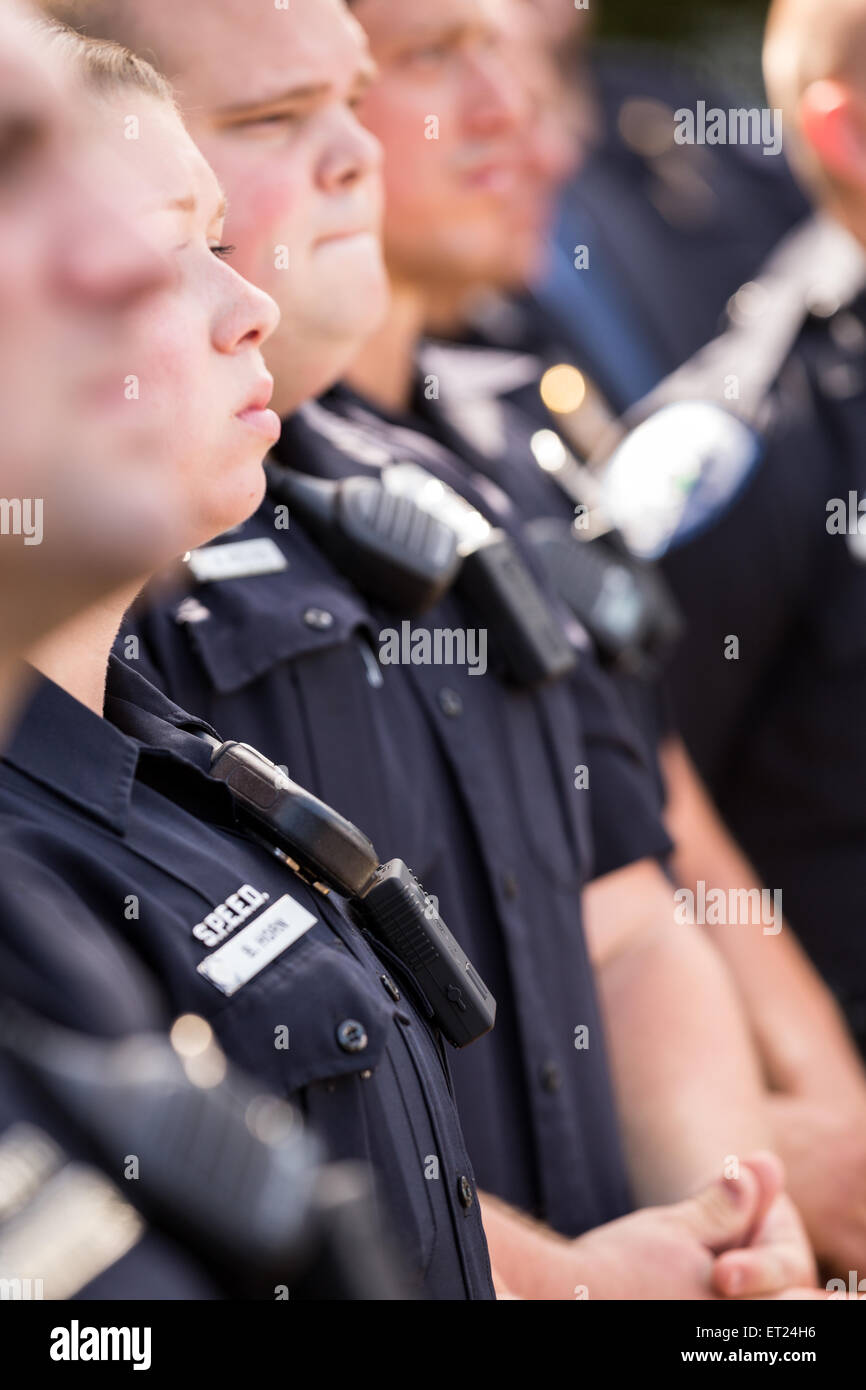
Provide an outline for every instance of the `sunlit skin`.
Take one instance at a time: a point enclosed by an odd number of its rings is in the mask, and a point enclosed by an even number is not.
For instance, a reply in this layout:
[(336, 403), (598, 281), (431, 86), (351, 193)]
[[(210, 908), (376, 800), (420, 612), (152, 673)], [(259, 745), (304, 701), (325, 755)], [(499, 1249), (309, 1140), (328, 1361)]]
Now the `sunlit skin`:
[(141, 178), (136, 204), (136, 219), (149, 239), (161, 247), (177, 269), (173, 285), (148, 305), (140, 317), (138, 340), (130, 354), (129, 371), (137, 377), (138, 408), (156, 424), (166, 461), (172, 467), (186, 517), (184, 539), (187, 549), (244, 520), (256, 509), (264, 494), (263, 454), (279, 436), (279, 418), (268, 408), (273, 384), (260, 351), (277, 324), (278, 312), (271, 298), (241, 278), (227, 259), (232, 255), (224, 240), (226, 200), (214, 174), (171, 108), (154, 97), (123, 94), (102, 109), (104, 142), (120, 141), (130, 116), (139, 122), (133, 157)]
[[(99, 106), (103, 143), (111, 142), (130, 115), (138, 119), (138, 132), (129, 156), (141, 176), (130, 207), (136, 222), (163, 250), (175, 271), (171, 284), (143, 311), (132, 361), (140, 395), (137, 405), (159, 429), (164, 457), (172, 466), (175, 499), (182, 519), (182, 549), (193, 549), (250, 516), (264, 496), (263, 456), (279, 434), (279, 418), (267, 408), (273, 385), (260, 349), (277, 324), (278, 312), (272, 299), (240, 277), (223, 258), (229, 253), (223, 242), (224, 195), (214, 175), (172, 109), (154, 97), (126, 92)], [(141, 574), (128, 588), (85, 610), (27, 653), (33, 664), (97, 713), (102, 713), (107, 658), (124, 613), (147, 576)]]
[[(418, 0), (395, 6), (387, 0), (361, 0), (354, 10), (368, 30), (381, 78), (361, 107), (362, 120), (377, 134), (386, 152), (386, 252), (391, 275), (426, 289), (428, 322), (455, 320), (466, 293), (487, 287), (520, 288), (542, 271), (558, 188), (581, 162), (589, 124), (586, 94), (566, 91), (549, 49), (549, 27), (524, 0), (451, 0), (432, 11)], [(502, 168), (494, 190), (480, 190), (465, 178), (465, 168), (480, 157)], [(420, 108), (438, 114), (438, 139), (425, 141)]]
[(381, 151), (373, 136), (360, 125), (355, 111), (375, 74), (364, 34), (339, 0), (293, 0), (288, 10), (258, 6), (254, 25), (246, 0), (226, 0), (217, 7), (204, 0), (188, 0), (181, 13), (173, 0), (154, 0), (148, 5), (145, 37), (176, 84), (191, 134), (217, 172), (230, 204), (226, 235), (237, 248), (233, 262), (243, 274), (269, 292), (280, 306), (284, 322), (269, 344), (267, 358), (276, 380), (274, 405), (283, 415), (337, 379), (356, 349), (381, 319), (387, 305), (387, 286), (379, 238), (382, 210)]
[(502, 252), (501, 216), (509, 216), (522, 180), (522, 131), (530, 117), (533, 105), (523, 83), (516, 80), (509, 64), (511, 42), (501, 0), (445, 0), (432, 7), (420, 0), (408, 0), (397, 7), (388, 0), (361, 0), (353, 9), (368, 35), (381, 76), (360, 107), (362, 120), (381, 140), (386, 150), (386, 256), (393, 281), (451, 285), (456, 271), (476, 280)]

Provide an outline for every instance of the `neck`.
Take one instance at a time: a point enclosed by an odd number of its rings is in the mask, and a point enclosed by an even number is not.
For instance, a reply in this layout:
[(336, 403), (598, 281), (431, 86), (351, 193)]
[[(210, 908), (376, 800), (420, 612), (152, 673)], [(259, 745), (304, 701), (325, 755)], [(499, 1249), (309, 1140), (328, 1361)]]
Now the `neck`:
[(385, 322), (365, 344), (346, 374), (347, 382), (374, 403), (394, 412), (405, 411), (411, 404), (415, 351), (424, 323), (424, 302), (419, 292), (408, 286), (392, 284), (391, 304)]
[(449, 288), (443, 286), (436, 296), (431, 296), (426, 317), (425, 328), (428, 333), (446, 339), (459, 339), (465, 330), (467, 319), (475, 302), (483, 298), (485, 290), (474, 291), (463, 286)]
[(14, 719), (20, 703), (27, 693), (26, 669), (14, 659), (0, 661), (0, 740), (7, 736), (14, 724)]
[(105, 688), (108, 660), (125, 612), (140, 591), (140, 583), (112, 594), (81, 613), (53, 632), (28, 653), (28, 659), (34, 667), (99, 716), (104, 714)]

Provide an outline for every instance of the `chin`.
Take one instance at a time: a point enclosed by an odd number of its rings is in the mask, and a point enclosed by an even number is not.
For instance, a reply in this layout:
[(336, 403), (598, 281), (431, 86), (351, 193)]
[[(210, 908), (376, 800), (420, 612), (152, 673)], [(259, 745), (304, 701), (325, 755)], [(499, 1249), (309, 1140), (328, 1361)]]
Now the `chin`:
[(258, 462), (254, 468), (247, 468), (242, 476), (227, 480), (211, 498), (212, 507), (203, 525), (204, 537), (196, 543), (201, 545), (244, 523), (257, 511), (264, 498), (266, 490), (266, 480), (262, 464)]
[(386, 311), (389, 298), (389, 284), (384, 262), (379, 252), (378, 242), (371, 242), (369, 252), (344, 257), (337, 274), (336, 256), (327, 276), (310, 276), (310, 289), (315, 291), (315, 301), (309, 300), (311, 317), (321, 318), (323, 309), (327, 312), (325, 320), (331, 324), (334, 331), (343, 323), (349, 331), (356, 331), (359, 325), (364, 332), (371, 333), (378, 327)]

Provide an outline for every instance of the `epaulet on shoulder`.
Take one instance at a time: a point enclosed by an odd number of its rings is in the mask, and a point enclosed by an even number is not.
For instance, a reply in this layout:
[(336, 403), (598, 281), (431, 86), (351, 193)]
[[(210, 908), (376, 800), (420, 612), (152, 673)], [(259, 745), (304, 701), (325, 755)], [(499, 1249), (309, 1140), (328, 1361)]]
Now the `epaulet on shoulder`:
[(631, 409), (624, 424), (629, 428), (640, 423), (663, 406), (679, 401), (702, 399), (717, 401), (724, 410), (752, 423), (758, 419), (762, 402), (778, 376), (810, 317), (829, 318), (853, 302), (866, 286), (866, 258), (862, 248), (842, 226), (821, 214), (815, 214), (784, 237), (753, 280), (746, 283), (728, 300), (726, 328)]
[(760, 428), (769, 392), (792, 353), (809, 317), (830, 318), (853, 302), (866, 286), (866, 258), (860, 245), (839, 225), (818, 213), (789, 233), (768, 259), (756, 279), (741, 287), (728, 303), (728, 327), (631, 410), (624, 421), (628, 433), (600, 470), (604, 510), (639, 555), (654, 559), (690, 539), (714, 523), (733, 504), (765, 452)]

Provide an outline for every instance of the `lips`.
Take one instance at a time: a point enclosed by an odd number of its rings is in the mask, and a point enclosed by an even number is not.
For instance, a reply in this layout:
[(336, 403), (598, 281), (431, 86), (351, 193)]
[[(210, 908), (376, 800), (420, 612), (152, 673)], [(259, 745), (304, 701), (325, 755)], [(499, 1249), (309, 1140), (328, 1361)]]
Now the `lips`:
[(468, 186), (478, 190), (501, 194), (508, 194), (514, 189), (518, 176), (518, 170), (514, 163), (502, 162), (489, 162), (464, 170), (463, 177)]
[(274, 381), (268, 373), (260, 382), (248, 400), (245, 406), (236, 412), (236, 418), (259, 434), (273, 442), (279, 438), (281, 430), (280, 418), (274, 411), (267, 408), (273, 393)]

